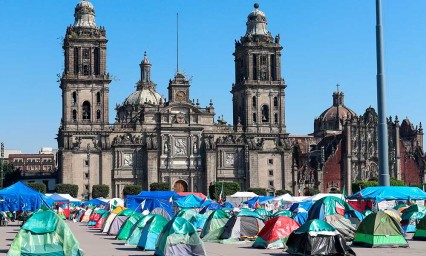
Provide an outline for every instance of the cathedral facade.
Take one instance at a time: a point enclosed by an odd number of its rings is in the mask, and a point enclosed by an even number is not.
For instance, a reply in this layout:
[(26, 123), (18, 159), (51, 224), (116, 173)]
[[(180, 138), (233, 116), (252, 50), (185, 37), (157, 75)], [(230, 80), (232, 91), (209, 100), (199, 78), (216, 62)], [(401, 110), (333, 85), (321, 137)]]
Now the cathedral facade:
[(288, 136), (285, 127), (285, 82), (281, 75), (281, 49), (279, 34), (273, 37), (267, 28), (266, 15), (257, 8), (248, 15), (245, 35), (235, 42), (235, 82), (230, 90), (233, 96), (233, 124), (229, 125), (222, 119), (215, 121), (215, 108), (212, 102), (206, 107), (190, 100), (190, 81), (181, 73), (177, 72), (168, 84), (168, 99), (163, 98), (156, 90), (156, 85), (151, 77), (152, 64), (145, 53), (140, 64), (140, 76), (135, 90), (120, 104), (115, 107), (116, 115), (114, 124), (109, 124), (109, 85), (111, 80), (106, 69), (106, 29), (96, 25), (94, 7), (90, 2), (82, 0), (75, 8), (75, 23), (67, 28), (63, 44), (65, 67), (60, 83), (62, 94), (62, 119), (58, 134), (60, 183), (79, 184), (79, 196), (89, 198), (92, 185), (105, 184), (111, 187), (111, 196), (120, 196), (125, 185), (132, 184), (141, 184), (146, 191), (152, 182), (168, 182), (174, 191), (197, 191), (207, 193), (209, 182), (214, 181), (230, 181), (239, 183), (243, 191), (251, 187), (264, 187), (271, 193), (278, 189), (288, 189), (294, 183), (291, 175), (292, 157)]
[[(115, 107), (115, 121), (110, 123), (109, 91), (110, 77), (106, 69), (106, 46), (108, 42), (105, 28), (96, 24), (94, 7), (90, 2), (83, 0), (75, 8), (75, 23), (67, 28), (63, 44), (64, 54), (64, 69), (60, 82), (62, 93), (62, 117), (58, 135), (58, 163), (59, 183), (78, 184), (80, 197), (90, 198), (92, 185), (103, 184), (110, 186), (111, 197), (121, 197), (124, 186), (130, 184), (141, 184), (146, 191), (153, 182), (167, 182), (174, 191), (194, 191), (207, 193), (210, 181), (231, 181), (240, 184), (242, 190), (255, 187), (265, 188), (271, 194), (280, 189), (290, 190), (294, 194), (308, 194), (315, 190), (327, 193), (345, 188), (350, 195), (352, 183), (363, 180), (377, 179), (378, 175), (378, 153), (377, 114), (373, 108), (367, 108), (363, 115), (359, 115), (344, 105), (344, 94), (338, 88), (333, 94), (333, 104), (314, 120), (314, 132), (308, 135), (289, 135), (286, 130), (285, 113), (285, 81), (281, 74), (281, 54), (280, 35), (274, 36), (267, 30), (267, 17), (255, 4), (255, 9), (247, 17), (246, 32), (235, 44), (234, 58), (235, 66), (235, 81), (230, 88), (232, 95), (233, 122), (230, 126), (222, 119), (215, 120), (215, 108), (212, 101), (207, 107), (190, 100), (190, 81), (179, 71), (169, 80), (167, 101), (156, 90), (157, 86), (151, 76), (151, 68), (155, 68), (145, 53), (140, 64), (140, 78), (135, 78), (136, 88), (123, 102)], [(423, 131), (421, 124), (415, 128), (407, 118), (400, 123), (397, 117), (388, 119), (389, 161), (391, 177), (405, 181), (406, 185), (424, 183), (425, 158), (423, 148)]]

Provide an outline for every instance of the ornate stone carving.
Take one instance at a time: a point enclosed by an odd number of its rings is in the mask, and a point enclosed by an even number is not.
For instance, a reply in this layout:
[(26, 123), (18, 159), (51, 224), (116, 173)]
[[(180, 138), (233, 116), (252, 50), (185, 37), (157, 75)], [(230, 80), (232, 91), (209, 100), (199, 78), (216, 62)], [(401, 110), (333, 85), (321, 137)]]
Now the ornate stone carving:
[(124, 153), (123, 156), (123, 166), (133, 166), (133, 155), (130, 153)]
[(225, 153), (225, 165), (228, 166), (234, 166), (235, 156), (235, 154), (233, 153)]
[(175, 140), (174, 147), (174, 151), (177, 156), (183, 156), (187, 155), (187, 146), (186, 139), (184, 138), (176, 138)]
[(124, 145), (130, 145), (134, 144), (138, 145), (142, 144), (142, 140), (140, 135), (131, 135), (129, 132), (128, 134), (122, 135), (117, 135), (113, 140), (112, 144), (113, 146)]

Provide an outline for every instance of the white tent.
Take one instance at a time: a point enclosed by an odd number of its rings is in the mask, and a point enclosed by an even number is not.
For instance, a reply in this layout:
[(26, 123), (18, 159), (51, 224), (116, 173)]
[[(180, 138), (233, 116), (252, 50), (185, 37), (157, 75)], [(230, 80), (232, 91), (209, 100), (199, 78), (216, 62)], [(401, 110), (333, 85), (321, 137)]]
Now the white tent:
[(332, 194), (320, 193), (318, 194), (317, 194), (313, 196), (307, 198), (303, 201), (316, 201), (324, 197), (329, 196), (333, 196), (339, 198), (343, 200), (345, 200), (344, 196), (341, 194)]
[(235, 194), (228, 196), (226, 196), (226, 201), (230, 203), (235, 206), (239, 205), (241, 202), (246, 201), (254, 197), (258, 196), (258, 195), (252, 192), (236, 192)]
[[(71, 204), (72, 203), (81, 203), (81, 200), (75, 198), (68, 194), (59, 194), (60, 196), (65, 198), (69, 200)], [(46, 193), (48, 194), (44, 194), (48, 197), (49, 197), (53, 194)]]
[(275, 202), (278, 201), (282, 201), (286, 203), (291, 203), (296, 202), (295, 200), (290, 194), (286, 193), (286, 194), (275, 197), (270, 200)]

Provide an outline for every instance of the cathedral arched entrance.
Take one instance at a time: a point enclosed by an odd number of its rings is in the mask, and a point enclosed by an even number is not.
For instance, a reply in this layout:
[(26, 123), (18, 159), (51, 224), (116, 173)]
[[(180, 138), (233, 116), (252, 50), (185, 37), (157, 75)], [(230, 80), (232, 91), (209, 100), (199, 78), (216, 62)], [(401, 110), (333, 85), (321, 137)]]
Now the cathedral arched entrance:
[(186, 182), (182, 180), (177, 180), (179, 181), (176, 181), (173, 187), (174, 191), (177, 192), (188, 192), (188, 186)]

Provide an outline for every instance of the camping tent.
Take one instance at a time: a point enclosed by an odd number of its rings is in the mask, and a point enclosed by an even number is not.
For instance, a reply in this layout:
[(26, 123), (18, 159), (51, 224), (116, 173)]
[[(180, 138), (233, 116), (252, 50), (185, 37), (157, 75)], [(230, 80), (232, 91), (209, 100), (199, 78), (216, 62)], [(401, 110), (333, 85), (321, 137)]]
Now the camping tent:
[(352, 207), (343, 200), (337, 197), (332, 196), (328, 196), (320, 199), (313, 204), (309, 210), (308, 215), (308, 220), (317, 219), (324, 220), (325, 216), (333, 214), (339, 214), (343, 216), (346, 215), (350, 215), (350, 217), (357, 217)]
[(369, 187), (365, 188), (358, 192), (348, 197), (350, 199), (356, 199), (375, 200), (379, 202), (385, 200), (422, 200), (426, 199), (426, 193), (417, 187), (395, 186), (378, 186), (376, 187)]
[(415, 204), (410, 206), (402, 212), (401, 221), (401, 225), (404, 231), (407, 232), (415, 232), (417, 223), (426, 215), (426, 211), (425, 207)]
[[(205, 237), (208, 234), (213, 231), (224, 227), (229, 218), (229, 215), (224, 211), (220, 209), (213, 211), (207, 219), (201, 232), (200, 235), (201, 238)], [(213, 238), (213, 239), (217, 239), (220, 237), (219, 236)]]
[(102, 204), (102, 206), (106, 206), (108, 203), (108, 199), (100, 198), (95, 198), (93, 199), (92, 199), (83, 203), (82, 206), (83, 207), (93, 206), (100, 207)]
[(133, 225), (130, 231), (130, 236), (129, 234), (128, 238), (125, 243), (127, 245), (137, 245), (140, 239), (142, 231), (146, 224), (151, 218), (155, 216), (156, 215), (148, 214), (139, 219), (138, 222)]
[(122, 206), (117, 206), (111, 211), (104, 223), (102, 227), (102, 231), (103, 233), (107, 233), (113, 221), (117, 215), (117, 214), (126, 209)]
[(253, 239), (257, 236), (258, 232), (262, 229), (264, 225), (263, 221), (257, 218), (250, 216), (232, 216), (227, 222), (224, 227), (223, 233), (220, 235), (220, 239)]
[(426, 216), (422, 218), (418, 224), (417, 223), (415, 234), (414, 232), (413, 240), (419, 240), (426, 241)]
[(204, 201), (202, 198), (197, 196), (193, 194), (188, 194), (190, 195), (177, 199), (179, 200), (174, 201), (174, 204), (180, 208), (201, 208)]
[(237, 192), (232, 195), (228, 196), (226, 196), (226, 202), (230, 203), (235, 207), (240, 204), (240, 203), (248, 200), (254, 197), (257, 197), (258, 195), (252, 192)]
[(127, 240), (130, 234), (130, 231), (132, 227), (138, 220), (144, 216), (142, 213), (140, 213), (134, 212), (123, 224), (120, 229), (116, 237), (116, 239), (121, 240)]
[(265, 225), (259, 233), (258, 236), (252, 246), (252, 247), (256, 248), (269, 249), (277, 249), (284, 248), (285, 243), (289, 235), (300, 226), (299, 224), (292, 219), (288, 217), (280, 216), (281, 217), (276, 217), (269, 220), (265, 223)]
[[(76, 206), (80, 206), (82, 202), (82, 201), (78, 199), (73, 197), (69, 194), (59, 194), (60, 196), (69, 200), (70, 204)], [(54, 194), (52, 194), (46, 193), (45, 195), (49, 197)]]
[(206, 255), (205, 249), (203, 243), (193, 225), (189, 223), (186, 219), (180, 217), (176, 217), (168, 222), (164, 227), (158, 238), (156, 246), (155, 255), (163, 256), (166, 255), (195, 255), (199, 256)]
[(249, 204), (247, 205), (251, 208), (255, 208), (255, 204), (257, 203), (260, 204), (265, 203), (269, 201), (273, 198), (275, 198), (272, 196), (257, 196), (243, 202), (243, 204)]
[(120, 230), (123, 224), (134, 212), (133, 210), (129, 209), (125, 209), (121, 211), (117, 214), (117, 215), (113, 220), (107, 232), (108, 235), (111, 235), (116, 236)]
[(343, 217), (342, 215), (338, 214), (331, 214), (333, 215), (328, 215), (324, 217), (325, 221), (332, 226), (344, 237), (346, 241), (352, 241), (355, 235), (356, 229), (352, 224), (351, 221)]
[(155, 246), (159, 236), (164, 227), (168, 222), (168, 220), (164, 217), (160, 215), (155, 215), (151, 218), (150, 218), (143, 229), (138, 243), (137, 246), (143, 250), (155, 250)]
[(150, 213), (151, 214), (156, 214), (161, 215), (167, 219), (168, 220), (172, 219), (171, 218), (171, 216), (164, 208), (156, 207), (158, 208), (154, 208)]
[(53, 206), (53, 199), (47, 197), (43, 194), (37, 191), (23, 183), (19, 181), (14, 184), (1, 190), (0, 191), (0, 211), (21, 211), (19, 210), (28, 211), (33, 211), (41, 208), (42, 204), (49, 208)]
[(83, 254), (79, 247), (79, 244), (66, 223), (56, 214), (50, 210), (46, 210), (44, 211), (39, 211), (33, 214), (22, 227), (11, 244), (8, 254), (9, 256), (32, 255), (53, 255), (76, 256), (84, 255)]
[(52, 199), (53, 199), (55, 204), (58, 208), (58, 214), (63, 214), (68, 220), (70, 213), (70, 205), (69, 207), (70, 202), (69, 199), (66, 198), (56, 193), (55, 193), (48, 197)]
[[(126, 198), (126, 207), (136, 211), (137, 212), (141, 212), (144, 210), (152, 211), (156, 208), (164, 208), (168, 212), (170, 216), (174, 216), (173, 213), (173, 205), (170, 199), (177, 200), (182, 197), (173, 191), (143, 191), (137, 195), (128, 195)], [(141, 205), (144, 205), (142, 210)]]
[(378, 211), (380, 212), (373, 213), (365, 217), (365, 218), (360, 224), (356, 232), (355, 237), (353, 241), (353, 245), (368, 247), (408, 247), (408, 243), (403, 236), (403, 232), (398, 222), (393, 218), (387, 214), (382, 211)]
[(315, 219), (307, 222), (293, 232), (289, 237), (286, 244), (288, 248), (287, 252), (291, 254), (304, 255), (356, 255), (349, 246), (348, 247), (342, 236), (329, 224), (321, 220)]

